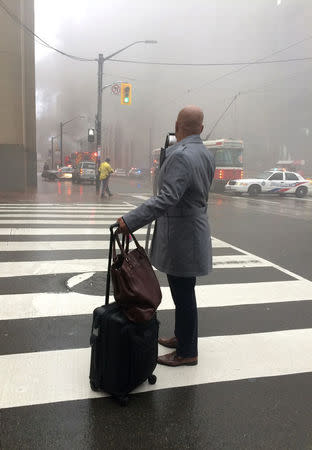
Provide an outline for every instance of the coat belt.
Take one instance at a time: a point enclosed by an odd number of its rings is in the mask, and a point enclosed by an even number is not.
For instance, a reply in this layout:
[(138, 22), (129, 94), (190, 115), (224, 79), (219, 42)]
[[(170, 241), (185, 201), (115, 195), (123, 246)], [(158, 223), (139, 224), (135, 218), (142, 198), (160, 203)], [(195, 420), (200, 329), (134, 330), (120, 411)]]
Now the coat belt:
[(207, 206), (201, 207), (195, 206), (192, 206), (188, 207), (172, 207), (168, 209), (166, 215), (169, 217), (183, 217), (198, 216), (205, 215), (207, 212)]

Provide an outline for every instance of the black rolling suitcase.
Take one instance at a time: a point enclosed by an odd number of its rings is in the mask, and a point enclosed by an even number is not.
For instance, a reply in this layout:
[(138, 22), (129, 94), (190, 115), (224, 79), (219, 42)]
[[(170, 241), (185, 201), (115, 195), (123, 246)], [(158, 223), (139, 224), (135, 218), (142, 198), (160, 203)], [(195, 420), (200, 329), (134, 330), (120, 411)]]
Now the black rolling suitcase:
[(128, 394), (147, 379), (150, 384), (156, 383), (156, 376), (152, 374), (157, 364), (158, 350), (158, 332), (159, 324), (155, 314), (152, 319), (141, 324), (131, 322), (116, 303), (109, 304), (110, 280), (110, 272), (112, 256), (113, 228), (117, 225), (112, 225), (110, 229), (110, 242), (106, 289), (105, 305), (94, 309), (90, 342), (91, 348), (90, 386), (94, 390), (102, 390), (110, 394), (119, 401), (120, 405), (126, 405), (128, 401)]

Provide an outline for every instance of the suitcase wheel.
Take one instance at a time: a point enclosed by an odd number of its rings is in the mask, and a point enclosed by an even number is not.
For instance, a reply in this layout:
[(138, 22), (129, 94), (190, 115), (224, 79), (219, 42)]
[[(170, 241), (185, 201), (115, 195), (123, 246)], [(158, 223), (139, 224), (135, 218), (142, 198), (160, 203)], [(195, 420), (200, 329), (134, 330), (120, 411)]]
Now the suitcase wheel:
[(153, 373), (152, 375), (148, 377), (148, 380), (149, 384), (154, 385), (156, 383), (157, 379), (157, 378)]
[(94, 384), (94, 382), (90, 381), (90, 386), (93, 391), (99, 391), (99, 387)]
[(120, 406), (127, 406), (129, 402), (129, 397), (127, 396), (123, 396), (121, 397), (116, 397), (116, 399), (118, 402)]

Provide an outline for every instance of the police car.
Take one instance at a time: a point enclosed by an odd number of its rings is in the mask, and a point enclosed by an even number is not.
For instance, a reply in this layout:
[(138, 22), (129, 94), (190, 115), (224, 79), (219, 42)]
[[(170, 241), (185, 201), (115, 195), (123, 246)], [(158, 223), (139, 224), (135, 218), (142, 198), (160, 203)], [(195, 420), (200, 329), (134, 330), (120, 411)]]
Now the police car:
[(287, 171), (273, 170), (269, 170), (252, 179), (241, 179), (231, 180), (226, 184), (225, 189), (226, 192), (235, 193), (239, 195), (243, 193), (247, 193), (251, 196), (255, 196), (261, 193), (280, 194), (278, 195), (294, 194), (298, 197), (301, 198), (307, 195), (309, 187), (309, 181), (305, 179), (297, 173)]

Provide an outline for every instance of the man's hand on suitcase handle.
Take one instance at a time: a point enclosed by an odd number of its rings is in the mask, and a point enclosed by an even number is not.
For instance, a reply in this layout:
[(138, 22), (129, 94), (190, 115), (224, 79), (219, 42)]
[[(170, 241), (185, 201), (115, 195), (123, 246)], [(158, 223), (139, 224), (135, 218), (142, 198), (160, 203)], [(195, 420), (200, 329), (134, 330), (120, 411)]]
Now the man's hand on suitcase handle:
[(118, 229), (121, 233), (125, 235), (130, 234), (130, 232), (127, 226), (122, 217), (121, 217), (117, 219), (118, 225), (119, 223), (119, 229)]

